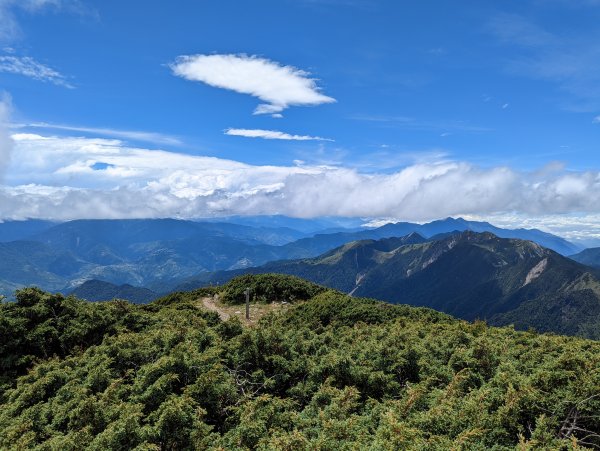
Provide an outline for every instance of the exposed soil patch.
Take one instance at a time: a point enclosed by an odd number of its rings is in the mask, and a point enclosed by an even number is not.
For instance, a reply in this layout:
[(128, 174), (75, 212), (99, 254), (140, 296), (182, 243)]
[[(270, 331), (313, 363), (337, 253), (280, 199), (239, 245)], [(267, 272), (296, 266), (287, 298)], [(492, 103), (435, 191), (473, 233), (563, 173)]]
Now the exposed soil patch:
[(203, 307), (210, 311), (215, 311), (224, 322), (234, 316), (239, 318), (243, 324), (248, 325), (256, 324), (260, 318), (271, 312), (281, 311), (285, 311), (290, 308), (291, 304), (287, 302), (275, 302), (266, 304), (262, 303), (250, 303), (250, 319), (246, 321), (245, 314), (245, 305), (230, 305), (221, 303), (216, 297), (206, 297), (200, 299)]

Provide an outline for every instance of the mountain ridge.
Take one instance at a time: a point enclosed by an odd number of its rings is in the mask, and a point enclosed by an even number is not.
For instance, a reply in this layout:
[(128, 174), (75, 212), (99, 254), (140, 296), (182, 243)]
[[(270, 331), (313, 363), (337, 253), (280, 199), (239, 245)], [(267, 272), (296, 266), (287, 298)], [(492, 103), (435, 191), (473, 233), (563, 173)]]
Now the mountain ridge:
[[(200, 222), (173, 219), (133, 220), (78, 220), (58, 224), (34, 223), (37, 232), (18, 241), (10, 241), (0, 248), (0, 259), (6, 263), (0, 266), (0, 294), (10, 295), (19, 287), (35, 285), (53, 291), (69, 291), (87, 280), (98, 279), (118, 285), (127, 284), (146, 287), (156, 292), (166, 292), (197, 274), (259, 266), (272, 261), (315, 257), (346, 243), (358, 240), (398, 237), (414, 232), (421, 233), (428, 237), (435, 232), (450, 232), (459, 228), (498, 229), (489, 224), (450, 218), (426, 224), (400, 223), (388, 224), (378, 228), (314, 234), (295, 231), (284, 226), (271, 228), (210, 221)], [(572, 250), (561, 238), (552, 237), (553, 243)], [(502, 230), (503, 234), (521, 234), (525, 232)], [(285, 224), (280, 217), (275, 222)], [(536, 236), (538, 232), (528, 231)], [(540, 235), (546, 241), (546, 235)]]
[(597, 268), (600, 268), (600, 247), (593, 248), (589, 248), (582, 251), (576, 254), (570, 256), (570, 258), (580, 263)]
[(69, 294), (81, 299), (94, 302), (99, 301), (107, 301), (115, 299), (123, 299), (133, 303), (137, 303), (141, 304), (150, 302), (159, 297), (160, 295), (144, 287), (137, 287), (127, 284), (123, 284), (118, 286), (101, 280), (92, 279), (86, 281), (72, 290)]
[[(377, 241), (360, 241), (347, 244), (315, 258), (272, 262), (256, 268), (217, 273), (197, 279), (196, 284), (221, 284), (239, 274), (278, 273), (294, 275), (360, 297), (370, 297), (391, 302), (432, 308), (467, 320), (484, 319), (495, 325), (515, 324), (518, 328), (525, 329), (529, 327), (569, 334), (579, 334), (600, 338), (600, 271), (580, 264), (536, 243), (524, 240), (500, 238), (489, 232), (481, 233), (466, 231), (436, 240), (417, 239), (403, 243), (397, 239)], [(189, 282), (178, 289), (188, 289), (194, 287)], [(528, 313), (520, 317), (519, 312)]]

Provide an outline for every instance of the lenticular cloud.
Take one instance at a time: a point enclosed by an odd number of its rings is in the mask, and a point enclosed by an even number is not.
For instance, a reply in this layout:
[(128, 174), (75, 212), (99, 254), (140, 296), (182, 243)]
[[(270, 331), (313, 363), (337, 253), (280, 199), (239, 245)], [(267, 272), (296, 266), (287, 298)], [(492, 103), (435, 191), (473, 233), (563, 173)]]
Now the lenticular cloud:
[(314, 79), (306, 72), (291, 66), (283, 66), (276, 62), (263, 58), (253, 56), (229, 54), (223, 55), (200, 55), (179, 56), (170, 66), (174, 74), (187, 80), (200, 82), (216, 87), (254, 96), (264, 102), (256, 107), (254, 114), (270, 114), (277, 115), (290, 106), (312, 106), (335, 102), (333, 98), (322, 94)]

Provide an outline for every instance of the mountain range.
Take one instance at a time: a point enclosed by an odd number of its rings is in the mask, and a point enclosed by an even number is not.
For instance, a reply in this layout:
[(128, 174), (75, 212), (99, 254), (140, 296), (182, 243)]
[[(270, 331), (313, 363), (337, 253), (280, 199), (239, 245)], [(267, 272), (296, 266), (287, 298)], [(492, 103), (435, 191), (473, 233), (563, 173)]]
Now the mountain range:
[(600, 338), (600, 271), (583, 265), (530, 241), (501, 238), (489, 232), (481, 233), (467, 231), (438, 235), (428, 240), (415, 232), (404, 237), (351, 242), (315, 258), (274, 262), (255, 268), (217, 273), (210, 276), (202, 275), (181, 285), (180, 290), (207, 284), (221, 284), (242, 273), (278, 273), (294, 275), (357, 296), (374, 298), (399, 303), (428, 307), (468, 320), (483, 319), (494, 325), (514, 324), (519, 329), (534, 328), (538, 330)]
[[(259, 266), (271, 261), (312, 258), (352, 241), (404, 236), (414, 231), (427, 238), (437, 234), (468, 230), (492, 232), (499, 236), (529, 239), (564, 254), (573, 254), (581, 249), (559, 237), (533, 229), (500, 229), (488, 223), (449, 218), (425, 224), (395, 223), (373, 228), (355, 228), (356, 221), (338, 221), (321, 219), (317, 221), (280, 217), (268, 217), (261, 223), (259, 218), (231, 218), (232, 222), (188, 221), (169, 219), (137, 220), (81, 220), (59, 223), (44, 221), (12, 221), (0, 223), (0, 293), (9, 296), (19, 287), (35, 285), (47, 290), (69, 292), (88, 280), (99, 280), (117, 285), (128, 285), (147, 288), (157, 293), (166, 293), (186, 280), (195, 276), (223, 270), (233, 270)], [(297, 226), (301, 231), (288, 226)], [(237, 223), (245, 221), (251, 225)]]

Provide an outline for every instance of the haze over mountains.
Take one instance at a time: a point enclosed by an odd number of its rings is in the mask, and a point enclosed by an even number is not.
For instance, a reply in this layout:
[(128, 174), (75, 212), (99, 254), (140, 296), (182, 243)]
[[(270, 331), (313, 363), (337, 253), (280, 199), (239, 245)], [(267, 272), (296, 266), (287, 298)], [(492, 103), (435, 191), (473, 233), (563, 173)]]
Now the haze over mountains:
[[(99, 280), (118, 285), (142, 286), (158, 293), (165, 293), (182, 281), (202, 273), (259, 266), (271, 261), (314, 257), (351, 241), (404, 236), (414, 231), (426, 237), (441, 233), (467, 230), (492, 232), (499, 236), (529, 239), (564, 254), (572, 254), (580, 249), (562, 238), (536, 230), (510, 230), (497, 228), (487, 223), (450, 218), (425, 224), (405, 223), (388, 224), (375, 228), (341, 227), (355, 225), (356, 221), (331, 220), (323, 219), (314, 221), (280, 217), (267, 217), (262, 221), (258, 218), (246, 218), (253, 226), (227, 222), (198, 222), (169, 219), (147, 220), (78, 220), (58, 224), (45, 221), (17, 221), (0, 223), (0, 293), (9, 296), (20, 287), (34, 285), (50, 291), (70, 291), (87, 280)], [(287, 225), (294, 225), (303, 230), (293, 229)]]

